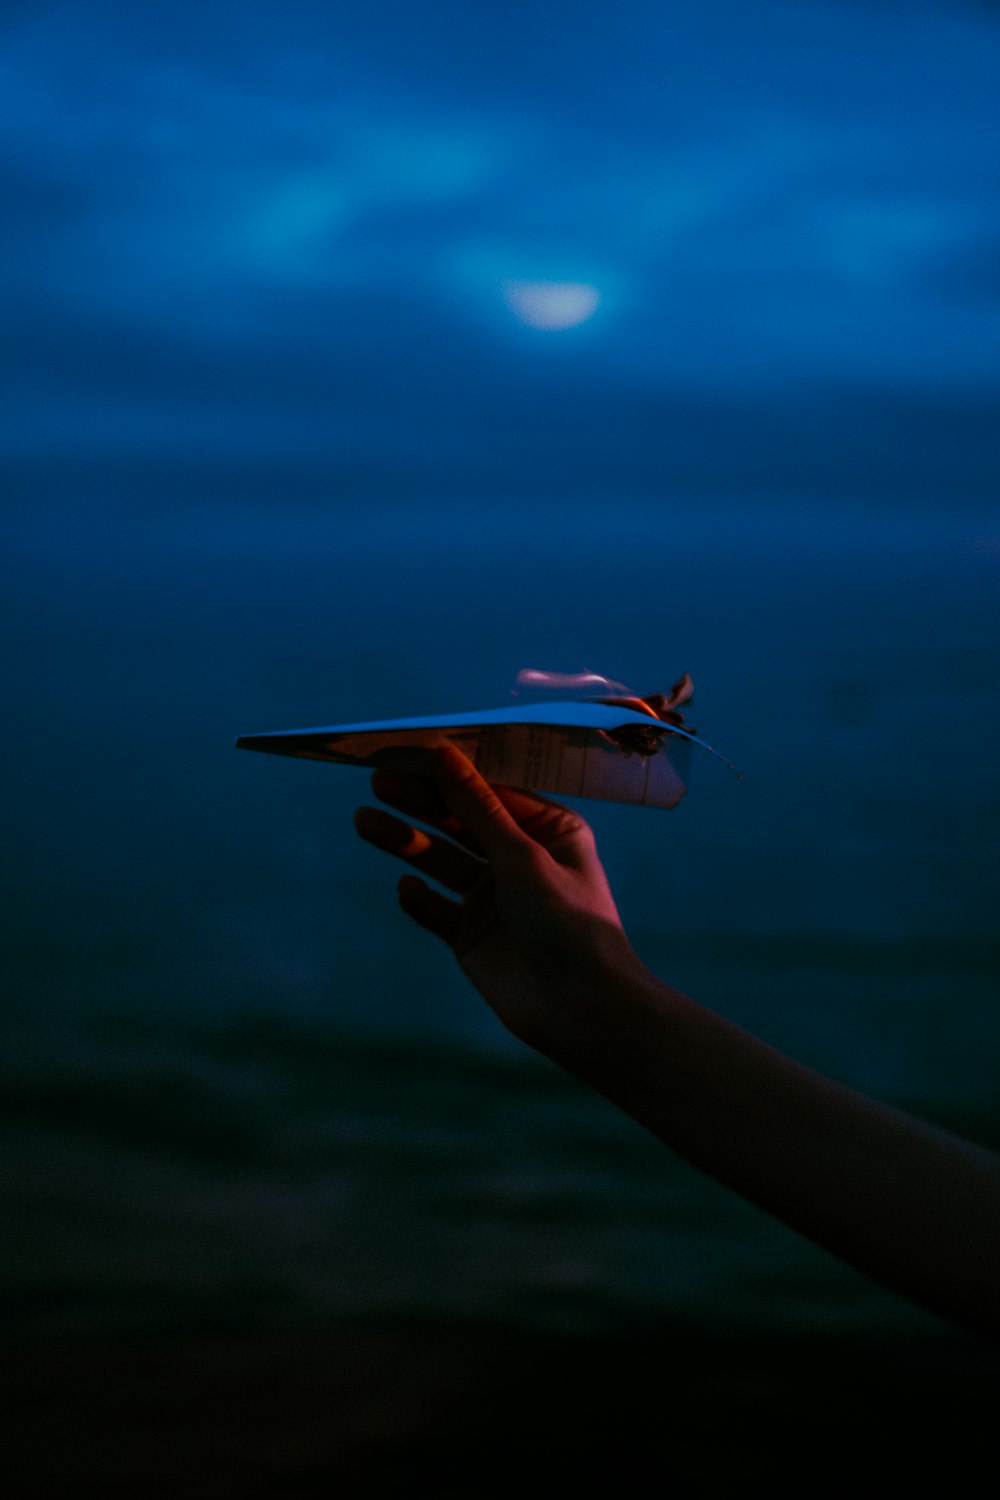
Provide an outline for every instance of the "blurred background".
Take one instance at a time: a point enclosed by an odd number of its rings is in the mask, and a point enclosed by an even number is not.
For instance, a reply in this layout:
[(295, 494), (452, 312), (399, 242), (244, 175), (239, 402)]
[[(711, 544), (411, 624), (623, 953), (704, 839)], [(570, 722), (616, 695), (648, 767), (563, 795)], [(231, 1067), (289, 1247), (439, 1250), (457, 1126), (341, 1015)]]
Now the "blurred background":
[[(5, 377), (2, 489), (5, 734), (3, 1105), (8, 1133), (3, 1254), (15, 1387), (77, 1432), (114, 1420), (72, 1402), (129, 1385), (122, 1350), (165, 1350), (191, 1376), (181, 1349), (244, 1349), (361, 1347), (386, 1337), (364, 1420), (379, 1452), (430, 1430), (399, 1342), (442, 1376), (434, 1419), (445, 1433), (482, 1349), (617, 1349), (619, 1371), (657, 1340), (722, 1340), (698, 1391), (717, 1405), (729, 1372), (790, 1338), (760, 1389), (790, 1392), (806, 1363), (814, 1381), (835, 1348), (881, 1350), (894, 1369), (943, 1369), (963, 1400), (982, 1380), (966, 1342), (697, 1176), (627, 1121), (509, 1041), (436, 944), (396, 913), (393, 868), (354, 839), (349, 820), (368, 783), (351, 770), (233, 752), (235, 734), (505, 704), (518, 669), (597, 670), (646, 693), (693, 673), (693, 725), (745, 773), (701, 757), (676, 813), (587, 803), (634, 944), (661, 976), (822, 1070), (997, 1146), (998, 938), (1000, 214), (996, 103), (1000, 14), (987, 0), (794, 0), (594, 3), (442, 0), (6, 3), (0, 10)], [(345, 1418), (338, 1454), (361, 1440)]]

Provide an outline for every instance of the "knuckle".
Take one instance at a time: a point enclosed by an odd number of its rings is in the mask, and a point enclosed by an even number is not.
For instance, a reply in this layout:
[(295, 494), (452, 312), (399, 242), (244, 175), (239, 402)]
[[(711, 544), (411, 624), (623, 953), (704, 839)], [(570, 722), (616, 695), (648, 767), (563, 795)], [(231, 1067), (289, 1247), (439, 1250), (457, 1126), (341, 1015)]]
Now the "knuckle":
[(596, 848), (596, 837), (590, 825), (579, 819), (573, 827), (567, 831), (579, 847), (589, 851)]

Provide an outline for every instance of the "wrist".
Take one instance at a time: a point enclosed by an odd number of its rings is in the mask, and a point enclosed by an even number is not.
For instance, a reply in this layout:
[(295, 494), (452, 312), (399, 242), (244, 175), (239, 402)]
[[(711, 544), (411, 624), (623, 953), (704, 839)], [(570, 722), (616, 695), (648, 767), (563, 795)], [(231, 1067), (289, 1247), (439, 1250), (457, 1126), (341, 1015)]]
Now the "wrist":
[(621, 930), (609, 928), (575, 972), (563, 976), (548, 1005), (541, 1034), (530, 1039), (532, 1045), (558, 1065), (600, 1088), (600, 1076), (606, 1069), (615, 1067), (615, 1058), (642, 1046), (668, 988), (645, 967)]

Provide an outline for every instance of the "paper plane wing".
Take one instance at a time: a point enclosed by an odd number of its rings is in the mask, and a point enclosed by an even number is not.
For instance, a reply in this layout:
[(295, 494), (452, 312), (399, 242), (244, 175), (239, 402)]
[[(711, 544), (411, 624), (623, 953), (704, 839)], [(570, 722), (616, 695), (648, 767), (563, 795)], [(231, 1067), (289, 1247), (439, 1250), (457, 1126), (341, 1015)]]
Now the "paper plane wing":
[[(241, 736), (236, 747), (348, 765), (423, 770), (411, 752), (448, 741), (458, 745), (490, 782), (556, 795), (585, 797), (671, 808), (684, 796), (687, 765), (694, 736), (638, 712), (596, 702), (566, 702), (562, 701), (446, 715), (359, 723)], [(629, 748), (630, 734), (644, 745), (642, 752)]]

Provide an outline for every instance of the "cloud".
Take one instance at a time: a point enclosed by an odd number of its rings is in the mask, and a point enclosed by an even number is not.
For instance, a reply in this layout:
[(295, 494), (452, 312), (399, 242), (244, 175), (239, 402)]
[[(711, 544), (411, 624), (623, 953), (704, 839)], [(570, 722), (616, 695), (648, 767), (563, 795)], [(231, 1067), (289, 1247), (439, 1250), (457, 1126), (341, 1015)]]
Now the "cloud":
[[(780, 402), (805, 383), (996, 390), (1000, 317), (990, 269), (999, 228), (991, 129), (1000, 32), (924, 4), (901, 27), (898, 7), (836, 0), (807, 9), (778, 0), (751, 10), (717, 2), (682, 13), (639, 4), (635, 32), (557, 3), (521, 32), (492, 9), (377, 4), (363, 21), (317, 3), (240, 7), (238, 28), (183, 3), (169, 13), (94, 1), (92, 6), (27, 7), (7, 30), (0, 75), (5, 127), (0, 172), (12, 252), (4, 317), (16, 378), (22, 432), (113, 431), (124, 402), (135, 441), (181, 419), (208, 444), (216, 411), (220, 444), (250, 430), (321, 447), (346, 411), (360, 442), (375, 441), (397, 405), (425, 415), (431, 447), (448, 403), (497, 410), (525, 390), (605, 404), (609, 385), (646, 394), (683, 390)], [(516, 326), (503, 301), (511, 284), (591, 287), (601, 309), (572, 340), (539, 340)], [(418, 66), (405, 63), (420, 33)]]

